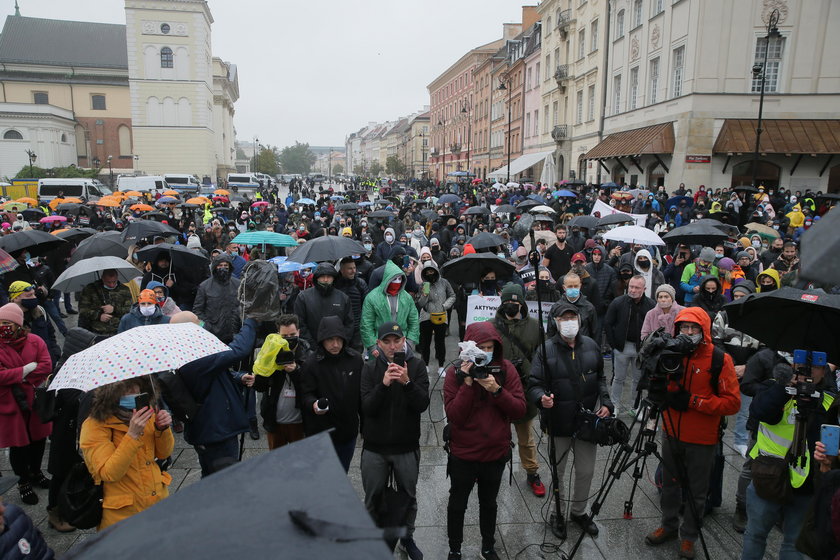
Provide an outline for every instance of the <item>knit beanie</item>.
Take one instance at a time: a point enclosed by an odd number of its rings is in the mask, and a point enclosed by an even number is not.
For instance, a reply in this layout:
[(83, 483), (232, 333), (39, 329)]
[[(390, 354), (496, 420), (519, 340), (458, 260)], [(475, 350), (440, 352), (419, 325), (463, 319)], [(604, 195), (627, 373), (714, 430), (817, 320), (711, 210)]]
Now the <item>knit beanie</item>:
[(739, 251), (736, 255), (736, 261), (740, 261), (741, 258), (745, 258), (749, 259), (751, 258), (749, 253), (748, 252), (744, 250), (745, 251)]
[(735, 284), (733, 286), (731, 290), (733, 294), (737, 291), (741, 291), (745, 293), (745, 295), (756, 293), (754, 284), (752, 281), (745, 279), (741, 279)]
[(675, 296), (676, 295), (675, 290), (671, 285), (667, 284), (661, 284), (656, 290), (655, 294), (655, 298), (658, 298), (658, 295), (663, 292), (668, 293), (673, 301), (676, 301)]
[(8, 303), (0, 308), (0, 321), (4, 320), (9, 321), (19, 326), (23, 326), (24, 319), (21, 307), (14, 303)]
[(199, 237), (195, 235), (190, 235), (187, 240), (186, 246), (188, 249), (192, 249), (201, 248), (201, 243)]
[(143, 289), (140, 293), (137, 299), (138, 303), (156, 303), (157, 299), (156, 295), (154, 291), (150, 289)]
[(732, 259), (727, 257), (723, 257), (718, 261), (717, 265), (719, 269), (727, 271), (731, 271), (734, 267), (735, 263)]
[(699, 259), (704, 262), (713, 263), (715, 260), (716, 255), (714, 250), (710, 247), (703, 247), (699, 255)]
[(521, 286), (513, 283), (507, 283), (504, 287), (501, 293), (501, 303), (505, 303), (510, 301), (523, 302), (525, 300), (523, 292)]

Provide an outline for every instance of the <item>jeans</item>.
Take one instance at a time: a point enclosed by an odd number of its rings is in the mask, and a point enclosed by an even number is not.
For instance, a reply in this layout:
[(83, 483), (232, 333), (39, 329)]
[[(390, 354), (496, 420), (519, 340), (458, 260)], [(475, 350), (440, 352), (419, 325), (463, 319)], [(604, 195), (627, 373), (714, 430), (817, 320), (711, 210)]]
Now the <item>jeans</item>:
[(623, 350), (613, 349), (613, 380), (610, 389), (611, 399), (616, 408), (616, 415), (619, 410), (624, 410), (624, 405), (621, 404), (621, 398), (624, 391), (624, 385), (625, 379), (629, 373), (633, 380), (631, 396), (631, 403), (635, 398), (638, 384), (641, 377), (641, 371), (636, 365), (635, 360), (637, 356), (636, 344), (631, 342), (625, 342)]
[(233, 436), (222, 441), (211, 444), (195, 446), (202, 472), (202, 478), (210, 475), (233, 462), (239, 462), (239, 442), (237, 436)]
[(434, 325), (430, 320), (420, 322), (419, 330), (420, 334), (418, 349), (424, 362), (430, 364), (432, 338), (434, 339), (435, 349), (435, 353), (439, 367), (443, 367), (446, 362), (445, 357), (446, 350), (445, 347), (445, 340), (449, 326), (445, 323)]
[(795, 549), (795, 544), (801, 530), (812, 496), (795, 494), (792, 502), (782, 505), (762, 499), (756, 493), (752, 483), (747, 489), (747, 511), (748, 521), (743, 540), (743, 548), (741, 560), (760, 560), (764, 558), (767, 536), (783, 513), (783, 539), (778, 558), (780, 560), (800, 560), (807, 557)]
[(405, 538), (413, 538), (417, 513), (416, 489), (419, 475), (420, 453), (419, 449), (408, 453), (385, 455), (366, 450), (362, 450), (361, 463), (361, 470), (362, 482), (365, 494), (364, 502), (368, 511), (375, 520), (377, 500), (381, 492), (388, 482), (390, 472), (393, 468), (395, 482), (398, 488), (410, 496), (412, 502), (408, 509), (405, 523), (407, 532)]
[(48, 315), (63, 336), (67, 334), (68, 330), (63, 320), (60, 315), (59, 308), (53, 300), (48, 298), (44, 301), (43, 306)]
[(350, 464), (352, 460), (356, 445), (357, 438), (355, 436), (353, 439), (346, 442), (337, 442), (333, 440), (334, 449), (346, 473), (349, 472)]
[[(55, 304), (56, 308), (60, 308), (60, 301), (63, 294), (57, 290), (50, 290), (50, 297)], [(64, 301), (64, 307), (66, 312), (70, 312), (72, 309), (72, 302), (70, 293), (63, 293)]]
[(463, 524), (470, 494), (474, 486), (478, 484), (479, 516), (479, 524), (482, 541), (482, 550), (494, 549), (497, 508), (497, 497), (507, 459), (489, 462), (464, 461), (450, 454), (449, 461), (449, 471), (451, 483), (447, 512), (447, 533), (451, 551), (460, 551), (463, 540)]
[(752, 397), (741, 393), (741, 407), (736, 418), (734, 432), (734, 445), (747, 445), (749, 442), (749, 434), (746, 427), (747, 421), (749, 417), (749, 410), (752, 399)]

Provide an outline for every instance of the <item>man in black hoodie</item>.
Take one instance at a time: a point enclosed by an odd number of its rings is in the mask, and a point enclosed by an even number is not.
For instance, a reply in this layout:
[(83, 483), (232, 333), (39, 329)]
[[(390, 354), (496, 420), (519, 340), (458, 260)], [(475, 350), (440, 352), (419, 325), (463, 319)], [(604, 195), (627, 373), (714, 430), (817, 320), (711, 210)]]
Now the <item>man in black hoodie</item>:
[[(413, 540), (414, 526), (417, 512), (416, 489), (419, 474), (420, 452), (419, 447), (421, 414), (429, 407), (429, 383), (426, 364), (410, 350), (401, 326), (395, 322), (386, 322), (379, 327), (377, 336), (378, 356), (367, 361), (362, 372), (361, 391), (364, 442), (361, 463), (362, 482), (365, 493), (365, 506), (374, 517), (379, 496), (386, 485), (392, 468), (397, 486), (412, 498), (406, 521), (407, 532), (400, 544), (411, 560), (422, 559), (422, 554)], [(397, 352), (403, 352), (405, 357), (394, 359)]]
[(353, 308), (349, 297), (341, 291), (335, 289), (335, 283), (338, 273), (333, 266), (328, 263), (320, 263), (314, 271), (314, 285), (302, 291), (295, 300), (294, 307), (294, 312), (300, 320), (300, 337), (307, 341), (311, 347), (316, 347), (316, 335), (319, 330), (322, 318), (329, 316), (338, 316), (345, 329), (345, 337), (348, 341), (352, 341), (354, 334), (354, 323)]
[(229, 344), (241, 327), (240, 310), (237, 294), (239, 280), (232, 278), (232, 260), (229, 255), (223, 253), (212, 261), (212, 276), (198, 285), (193, 311), (204, 324), (204, 328), (215, 335), (225, 344)]

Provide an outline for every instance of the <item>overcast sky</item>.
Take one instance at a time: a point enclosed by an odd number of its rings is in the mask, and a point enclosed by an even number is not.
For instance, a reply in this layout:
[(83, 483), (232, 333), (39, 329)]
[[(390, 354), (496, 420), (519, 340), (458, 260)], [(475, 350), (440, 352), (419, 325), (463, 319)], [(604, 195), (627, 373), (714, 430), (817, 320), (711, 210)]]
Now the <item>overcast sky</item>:
[[(429, 103), (427, 85), (468, 50), (501, 37), (503, 23), (521, 21), (521, 4), (510, 0), (426, 0), (419, 2), (400, 0), (208, 0), (213, 16), (213, 55), (238, 65), (240, 94), (234, 122), (239, 140), (249, 140), (258, 135), (260, 142), (283, 147), (297, 140), (316, 145), (343, 146), (345, 137), (371, 121), (391, 120), (418, 110)], [(124, 3), (120, 0), (18, 0), (23, 16), (125, 24)], [(0, 0), (8, 16), (14, 13), (14, 0)]]

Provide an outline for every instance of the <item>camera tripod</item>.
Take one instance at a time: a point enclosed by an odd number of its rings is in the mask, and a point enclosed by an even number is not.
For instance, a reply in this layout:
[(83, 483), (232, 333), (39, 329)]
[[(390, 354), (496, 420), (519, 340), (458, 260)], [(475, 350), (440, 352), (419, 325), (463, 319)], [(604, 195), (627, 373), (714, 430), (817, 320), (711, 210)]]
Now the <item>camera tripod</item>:
[[(641, 404), (639, 411), (633, 419), (628, 432), (632, 433), (638, 423), (639, 429), (632, 441), (620, 444), (618, 450), (609, 467), (608, 477), (599, 489), (590, 508), (589, 520), (593, 520), (599, 513), (610, 491), (621, 475), (632, 467), (633, 484), (629, 497), (624, 503), (624, 519), (632, 519), (633, 501), (639, 483), (644, 473), (648, 457), (652, 455), (662, 463), (662, 457), (657, 449), (656, 437), (659, 421), (664, 410), (660, 402), (643, 397), (639, 394), (636, 402)], [(690, 513), (697, 520), (699, 537), (706, 559), (710, 557), (700, 525), (701, 518), (698, 514), (688, 480), (685, 463), (681, 456), (675, 453), (674, 462), (677, 469), (677, 477), (684, 496), (684, 502), (688, 502)], [(574, 557), (587, 533), (582, 530), (568, 555), (569, 560)]]

